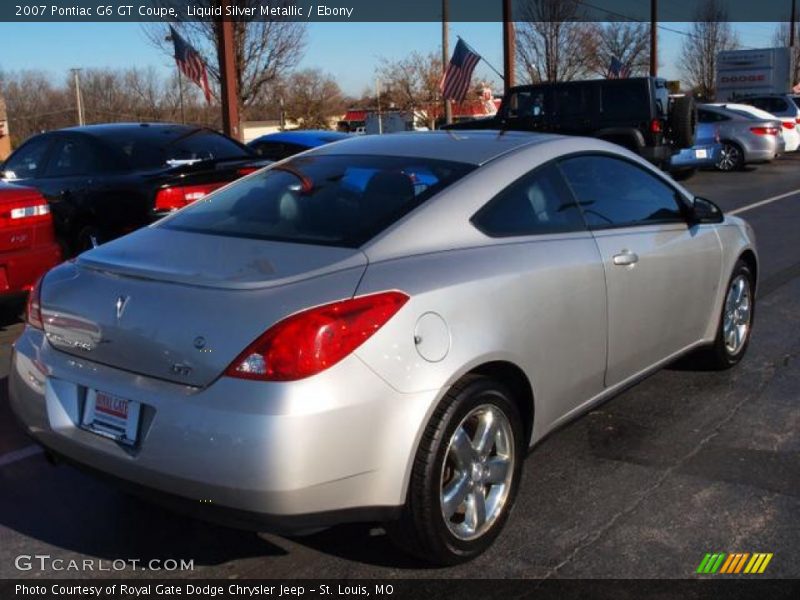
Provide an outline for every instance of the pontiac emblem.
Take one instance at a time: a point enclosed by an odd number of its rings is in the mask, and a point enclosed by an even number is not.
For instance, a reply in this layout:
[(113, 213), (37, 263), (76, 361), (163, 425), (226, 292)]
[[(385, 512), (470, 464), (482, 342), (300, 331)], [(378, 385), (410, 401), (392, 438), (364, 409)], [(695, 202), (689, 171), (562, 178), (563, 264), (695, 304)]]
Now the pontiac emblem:
[(116, 302), (115, 309), (116, 307), (116, 317), (119, 321), (122, 317), (129, 301), (131, 296), (119, 296)]

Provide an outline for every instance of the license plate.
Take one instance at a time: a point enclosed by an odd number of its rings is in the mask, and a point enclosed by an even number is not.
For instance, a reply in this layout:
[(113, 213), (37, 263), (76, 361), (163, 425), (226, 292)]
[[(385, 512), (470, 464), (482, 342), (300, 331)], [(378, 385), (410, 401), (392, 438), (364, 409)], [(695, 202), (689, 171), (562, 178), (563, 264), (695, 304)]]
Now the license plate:
[(133, 445), (137, 442), (140, 408), (140, 403), (122, 398), (99, 390), (88, 389), (82, 424), (82, 427), (96, 434), (109, 438), (126, 445)]
[(697, 149), (696, 151), (695, 149), (695, 154), (696, 158), (700, 159), (704, 159), (707, 158), (707, 150), (705, 149)]

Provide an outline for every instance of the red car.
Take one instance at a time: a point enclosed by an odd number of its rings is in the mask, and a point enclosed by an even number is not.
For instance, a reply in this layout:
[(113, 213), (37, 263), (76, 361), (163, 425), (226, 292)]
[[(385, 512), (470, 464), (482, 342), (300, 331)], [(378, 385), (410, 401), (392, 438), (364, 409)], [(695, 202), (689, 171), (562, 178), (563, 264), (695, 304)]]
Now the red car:
[(55, 239), (52, 218), (49, 205), (43, 197), (34, 189), (0, 183), (0, 297), (21, 292), (30, 291), (39, 277), (62, 260), (61, 250)]

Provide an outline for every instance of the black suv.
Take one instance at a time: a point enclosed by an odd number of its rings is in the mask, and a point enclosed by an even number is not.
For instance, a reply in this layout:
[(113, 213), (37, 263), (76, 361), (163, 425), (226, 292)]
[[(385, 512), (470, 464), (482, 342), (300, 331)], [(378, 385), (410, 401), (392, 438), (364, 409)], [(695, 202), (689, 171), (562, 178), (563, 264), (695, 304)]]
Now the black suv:
[(622, 145), (662, 168), (668, 168), (670, 157), (675, 153), (694, 144), (696, 121), (696, 111), (693, 98), (688, 96), (670, 98), (666, 80), (652, 77), (596, 80), (537, 84), (513, 87), (508, 91), (496, 116), (488, 119), (466, 121), (446, 126), (445, 129), (487, 129), (532, 131), (595, 137)]

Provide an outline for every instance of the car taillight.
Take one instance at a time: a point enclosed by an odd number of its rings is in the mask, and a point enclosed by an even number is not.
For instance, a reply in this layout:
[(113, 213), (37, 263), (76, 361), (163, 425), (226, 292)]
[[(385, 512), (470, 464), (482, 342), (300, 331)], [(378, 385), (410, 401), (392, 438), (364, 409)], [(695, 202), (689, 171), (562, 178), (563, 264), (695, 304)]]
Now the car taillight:
[(242, 167), (237, 170), (237, 175), (240, 176), (245, 176), (253, 173), (259, 170), (259, 167)]
[(753, 133), (757, 135), (778, 135), (779, 129), (775, 127), (751, 127), (750, 130)]
[(783, 128), (790, 130), (795, 129), (796, 125), (796, 123), (789, 121), (785, 121), (787, 122), (782, 122)]
[(799, 124), (800, 124), (800, 117), (796, 117), (795, 120), (796, 123)]
[(41, 287), (42, 277), (40, 277), (34, 285), (28, 296), (26, 311), (26, 321), (28, 325), (36, 329), (43, 330), (43, 322), (41, 312)]
[(159, 190), (156, 196), (155, 205), (155, 209), (160, 212), (176, 210), (204, 197), (208, 194), (225, 185), (227, 182), (217, 182), (217, 183), (198, 185), (169, 187)]
[(340, 301), (310, 309), (290, 316), (271, 327), (237, 357), (224, 373), (230, 377), (266, 381), (290, 381), (302, 379), (316, 374), (338, 363), (366, 341), (397, 313), (410, 298), (400, 291), (389, 291)]
[(658, 119), (652, 119), (650, 123), (650, 129), (652, 133), (661, 133), (663, 130), (662, 122)]
[(3, 207), (0, 217), (0, 227), (19, 225), (32, 225), (36, 223), (45, 222), (50, 219), (50, 208), (46, 201), (40, 198), (32, 197), (26, 197)]

